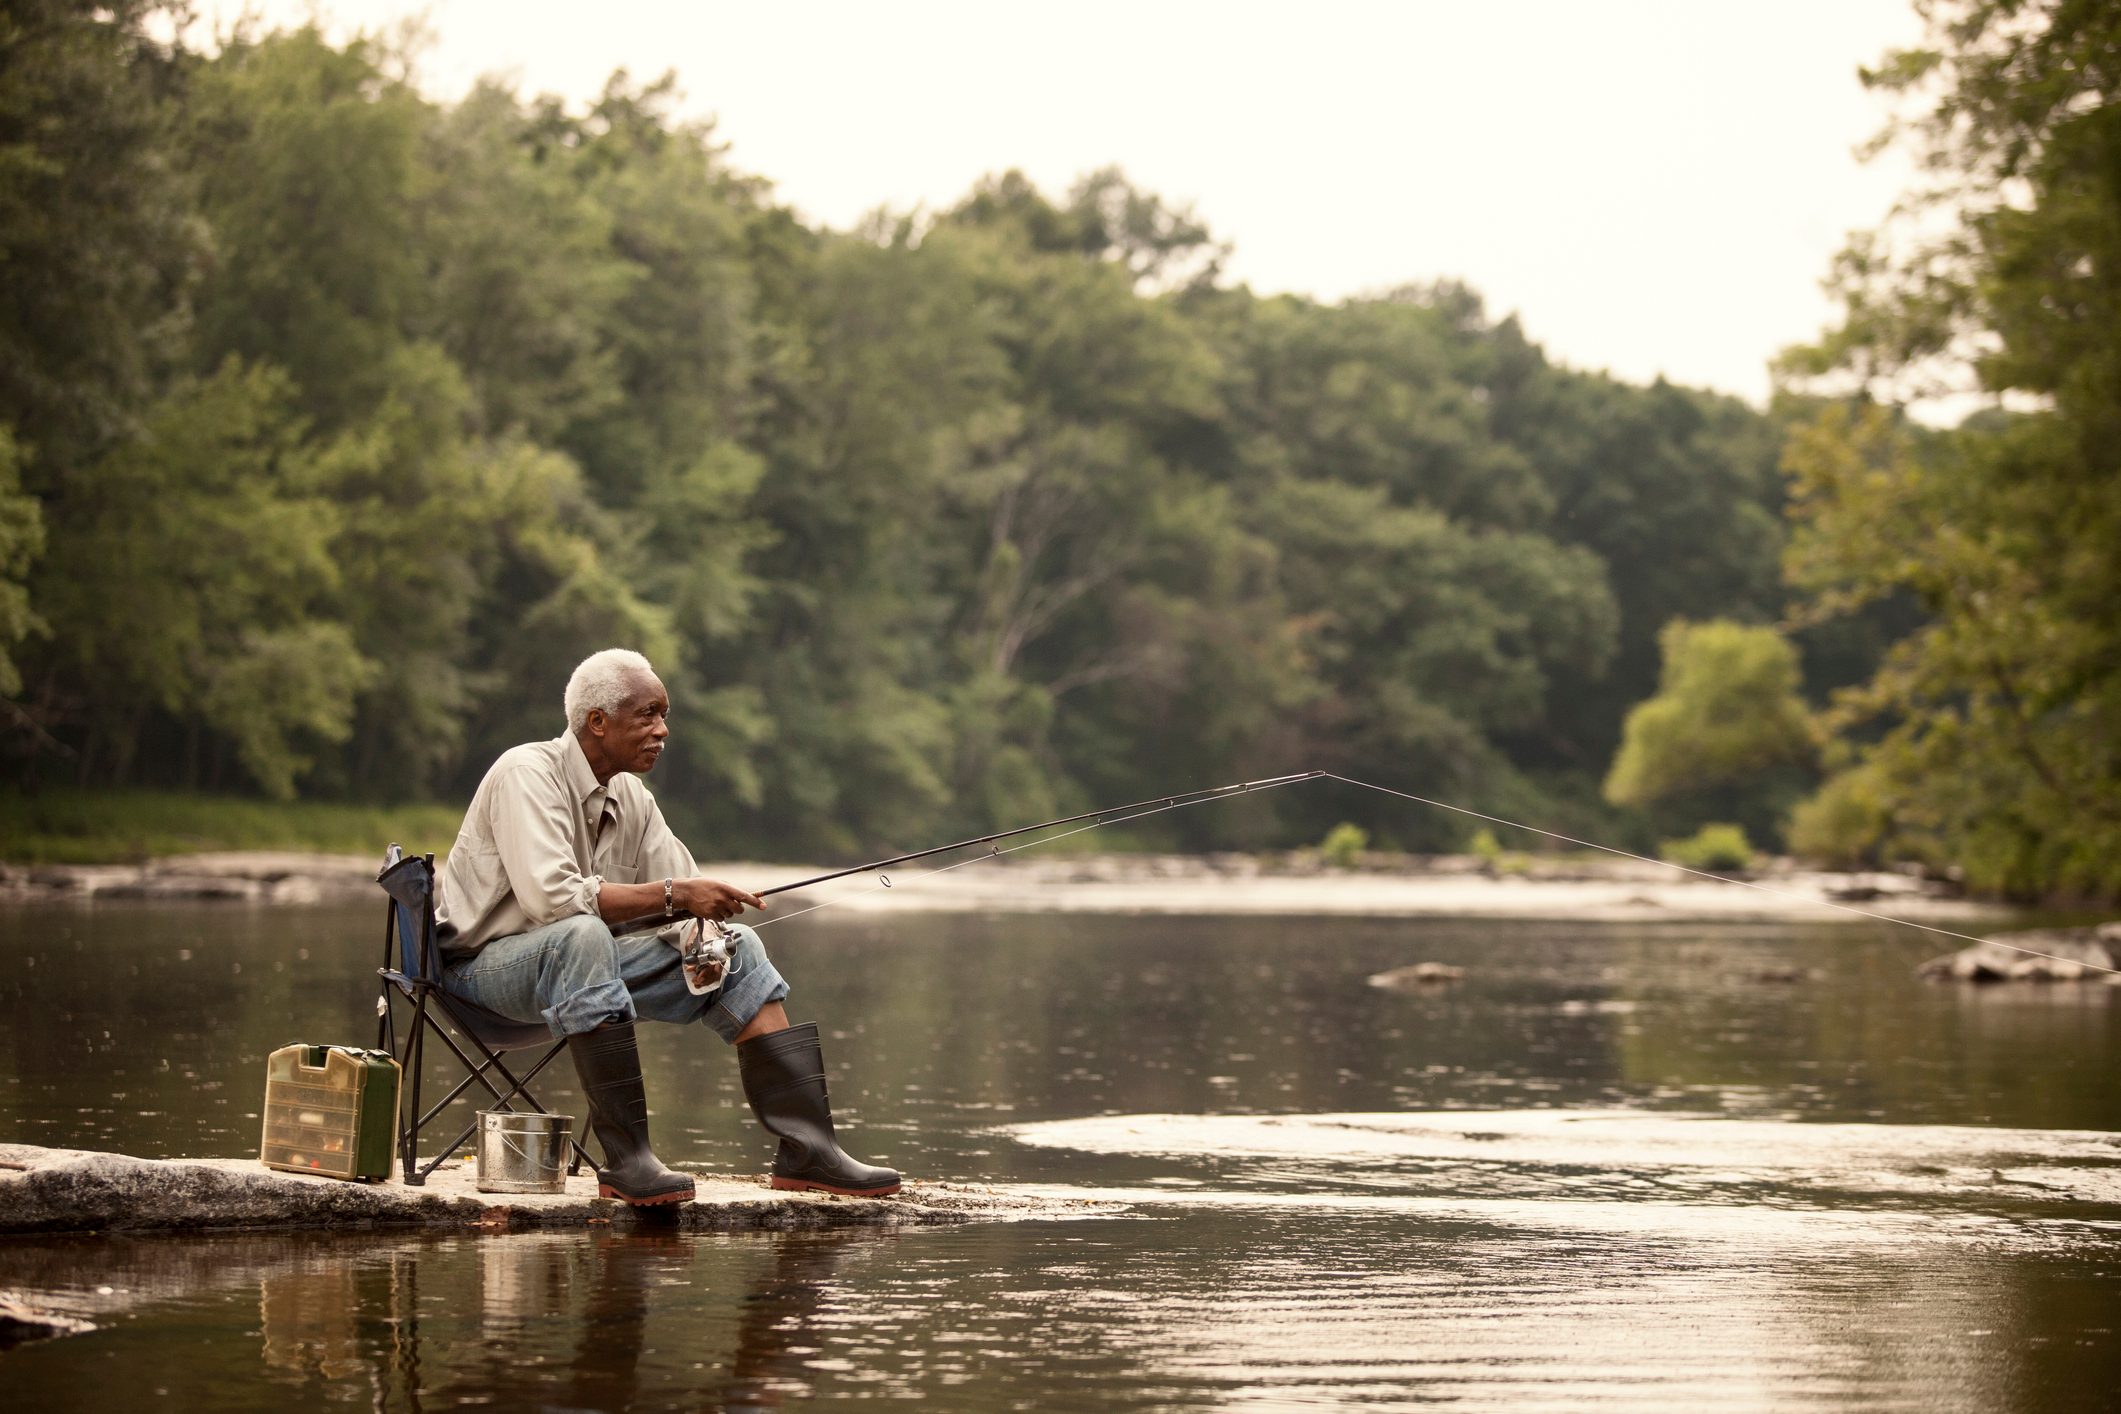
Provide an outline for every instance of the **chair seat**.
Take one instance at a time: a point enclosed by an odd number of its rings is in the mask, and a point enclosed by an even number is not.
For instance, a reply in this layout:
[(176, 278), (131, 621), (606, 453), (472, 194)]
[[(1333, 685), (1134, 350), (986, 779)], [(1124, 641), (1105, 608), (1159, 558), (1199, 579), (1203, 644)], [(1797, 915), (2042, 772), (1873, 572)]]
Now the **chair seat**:
[(433, 996), (459, 1026), (494, 1051), (509, 1051), (549, 1044), (558, 1039), (543, 1021), (523, 1022), (504, 1016), (436, 987)]
[(499, 1014), (451, 993), (437, 984), (409, 977), (399, 970), (378, 969), (379, 976), (409, 1000), (424, 991), (446, 1009), (452, 1020), (489, 1048), (498, 1051), (518, 1050), (559, 1040), (544, 1022), (522, 1022)]

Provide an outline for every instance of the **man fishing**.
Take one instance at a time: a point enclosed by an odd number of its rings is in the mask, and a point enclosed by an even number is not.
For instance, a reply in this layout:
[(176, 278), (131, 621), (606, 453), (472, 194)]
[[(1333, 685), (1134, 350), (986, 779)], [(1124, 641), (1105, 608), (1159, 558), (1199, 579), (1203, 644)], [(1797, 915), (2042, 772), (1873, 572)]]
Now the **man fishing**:
[[(667, 692), (645, 657), (612, 648), (592, 655), (574, 669), (563, 696), (568, 729), (557, 738), (511, 748), (489, 769), (474, 796), (440, 879), (437, 915), (443, 986), (456, 996), (518, 1021), (541, 1021), (566, 1041), (582, 1082), (606, 1165), (598, 1170), (599, 1192), (637, 1206), (682, 1202), (694, 1197), (694, 1180), (661, 1164), (650, 1148), (635, 1021), (703, 1022), (735, 1046), (745, 1095), (760, 1124), (780, 1139), (772, 1186), (875, 1197), (898, 1191), (900, 1174), (851, 1159), (836, 1143), (816, 1023), (791, 1026), (782, 1003), (790, 990), (751, 929), (729, 924), (739, 940), (719, 985), (701, 995), (688, 986), (677, 935), (682, 929), (718, 925), (764, 903), (753, 893), (704, 877), (639, 778), (652, 770), (669, 737)], [(659, 933), (615, 938), (612, 925), (658, 914), (692, 920)]]

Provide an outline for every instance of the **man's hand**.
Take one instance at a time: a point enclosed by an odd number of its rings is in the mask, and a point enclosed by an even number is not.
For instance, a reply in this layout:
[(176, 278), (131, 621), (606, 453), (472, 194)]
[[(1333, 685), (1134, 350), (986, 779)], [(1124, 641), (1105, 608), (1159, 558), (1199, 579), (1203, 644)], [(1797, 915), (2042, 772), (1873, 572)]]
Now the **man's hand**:
[[(672, 879), (670, 901), (677, 913), (719, 922), (741, 915), (745, 907), (764, 909), (763, 900), (758, 896), (722, 882), (697, 877)], [(597, 914), (614, 927), (624, 924), (638, 924), (664, 915), (665, 894), (662, 879), (634, 884), (604, 882), (598, 891)]]
[(763, 911), (765, 904), (758, 896), (725, 883), (704, 878), (676, 879), (672, 887), (673, 899), (679, 910), (712, 921), (723, 921), (740, 915), (746, 906)]

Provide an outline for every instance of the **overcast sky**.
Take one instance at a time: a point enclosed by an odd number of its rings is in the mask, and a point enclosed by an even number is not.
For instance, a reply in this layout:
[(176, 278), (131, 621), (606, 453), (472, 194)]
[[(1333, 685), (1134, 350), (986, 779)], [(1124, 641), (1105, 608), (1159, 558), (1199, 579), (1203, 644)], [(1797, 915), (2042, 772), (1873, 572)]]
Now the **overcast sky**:
[[(620, 66), (646, 77), (677, 69), (692, 113), (715, 116), (737, 166), (768, 178), (807, 219), (844, 228), (875, 207), (948, 206), (982, 174), (1018, 166), (1055, 196), (1080, 174), (1108, 164), (1199, 215), (1236, 249), (1230, 274), (1261, 292), (1298, 291), (1325, 299), (1450, 276), (1470, 282), (1498, 314), (1513, 311), (1557, 360), (1642, 381), (1658, 375), (1764, 400), (1768, 357), (1817, 333), (1832, 311), (1818, 284), (1847, 231), (1877, 223), (1907, 178), (1897, 157), (1859, 164), (1852, 150), (1880, 127), (1884, 109), (1857, 82), (1856, 67), (1921, 34), (1907, 0), (1783, 0), (1776, 5), (1626, 0), (1261, 4), (1159, 0), (1067, 3), (727, 4), (704, 0), (336, 0), (322, 8), (334, 33), (424, 14), (432, 34), (421, 81), (436, 96), (455, 96), (483, 73), (505, 74), (526, 91), (587, 98)], [(245, 9), (297, 23), (314, 9), (303, 0), (208, 1), (208, 18)]]

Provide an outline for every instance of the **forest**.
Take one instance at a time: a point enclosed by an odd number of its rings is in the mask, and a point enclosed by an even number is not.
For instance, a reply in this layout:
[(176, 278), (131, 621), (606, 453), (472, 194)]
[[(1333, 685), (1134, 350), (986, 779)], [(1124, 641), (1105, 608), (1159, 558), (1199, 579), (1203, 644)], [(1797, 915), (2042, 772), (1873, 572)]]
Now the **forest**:
[[(587, 107), (484, 83), (452, 102), (425, 95), (391, 42), (253, 25), (203, 40), (162, 4), (27, 0), (0, 27), (0, 791), (27, 802), (152, 791), (284, 801), (461, 803), (500, 749), (559, 731), (565, 675), (590, 650), (631, 645), (655, 660), (676, 704), (657, 796), (702, 856), (839, 858), (1171, 791), (1318, 767), (1635, 849), (1727, 822), (1758, 846), (1845, 865), (1908, 861), (2012, 897), (2115, 897), (2121, 882), (2121, 274), (2121, 22), (2104, 6), (1932, 3), (1930, 47), (1889, 56), (1865, 80), (1897, 96), (1933, 187), (1910, 204), (1949, 218), (1856, 237), (1832, 271), (1844, 319), (1780, 361), (1773, 405), (1561, 367), (1465, 286), (1437, 281), (1329, 304), (1234, 283), (1208, 218), (1105, 169), (1055, 193), (1002, 171), (941, 210), (879, 211), (852, 231), (807, 224), (691, 117), (677, 78), (616, 75)], [(1188, 849), (1289, 847), (1349, 821), (1396, 849), (1463, 848), (1467, 822), (1306, 787), (1140, 826), (1134, 843)], [(1947, 429), (1907, 414), (1928, 380), (1958, 377), (1983, 393), (1980, 409)]]

